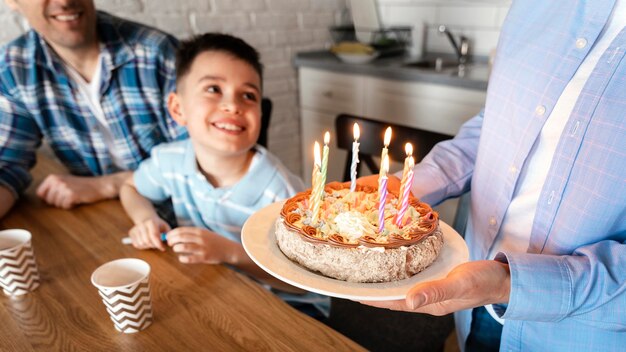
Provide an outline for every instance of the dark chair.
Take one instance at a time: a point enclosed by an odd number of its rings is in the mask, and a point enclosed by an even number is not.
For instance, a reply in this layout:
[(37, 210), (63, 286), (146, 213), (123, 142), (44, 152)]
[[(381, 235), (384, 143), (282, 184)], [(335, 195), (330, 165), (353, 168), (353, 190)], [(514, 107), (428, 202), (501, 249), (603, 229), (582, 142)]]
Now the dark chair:
[[(328, 325), (371, 351), (442, 351), (447, 338), (453, 330), (454, 324), (452, 315), (437, 317), (424, 314), (391, 311), (372, 307), (348, 300), (331, 298), (331, 310)], [(378, 173), (379, 169), (372, 157), (380, 157), (385, 129), (391, 125), (393, 132), (389, 150), (390, 159), (402, 162), (406, 156), (404, 149), (405, 143), (412, 142), (414, 149), (413, 155), (417, 163), (439, 142), (453, 137), (452, 136), (403, 126), (380, 122), (375, 120), (342, 114), (336, 118), (336, 136), (338, 147), (349, 152), (344, 173), (344, 181), (348, 181), (352, 156), (353, 124), (357, 122), (361, 131), (359, 154), (360, 164), (365, 163), (373, 173)]]
[(364, 162), (373, 174), (379, 173), (379, 166), (373, 161), (373, 156), (380, 157), (383, 146), (384, 133), (387, 127), (392, 127), (392, 136), (388, 153), (391, 160), (402, 162), (405, 158), (405, 143), (410, 142), (413, 146), (413, 156), (417, 164), (438, 142), (449, 139), (454, 136), (404, 126), (381, 122), (374, 120), (345, 114), (341, 114), (335, 120), (337, 147), (348, 151), (344, 172), (343, 181), (350, 181), (350, 169), (352, 157), (353, 127), (355, 122), (359, 124), (361, 136), (359, 140), (359, 158), (360, 162), (357, 166), (357, 171), (359, 175), (360, 167)]
[(273, 109), (273, 105), (272, 101), (268, 98), (262, 98), (261, 107), (261, 125), (259, 137), (257, 143), (265, 147), (267, 147), (268, 136), (268, 132), (271, 118), (271, 114)]

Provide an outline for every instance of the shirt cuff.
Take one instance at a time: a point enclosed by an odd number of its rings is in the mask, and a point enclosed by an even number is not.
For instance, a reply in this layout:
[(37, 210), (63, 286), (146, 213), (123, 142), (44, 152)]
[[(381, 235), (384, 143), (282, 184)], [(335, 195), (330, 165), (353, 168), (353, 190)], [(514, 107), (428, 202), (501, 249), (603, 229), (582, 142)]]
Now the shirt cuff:
[(2, 186), (9, 190), (15, 198), (15, 199), (19, 199), (19, 195), (29, 186), (32, 181), (32, 177), (27, 171), (21, 172), (14, 168), (8, 167), (3, 167), (3, 169), (0, 169), (0, 186)]
[(511, 288), (508, 306), (501, 317), (507, 320), (524, 320), (549, 322), (558, 321), (566, 316), (572, 301), (571, 275), (562, 258), (558, 256), (523, 253), (505, 253), (499, 252), (494, 260), (509, 264), (511, 279)]

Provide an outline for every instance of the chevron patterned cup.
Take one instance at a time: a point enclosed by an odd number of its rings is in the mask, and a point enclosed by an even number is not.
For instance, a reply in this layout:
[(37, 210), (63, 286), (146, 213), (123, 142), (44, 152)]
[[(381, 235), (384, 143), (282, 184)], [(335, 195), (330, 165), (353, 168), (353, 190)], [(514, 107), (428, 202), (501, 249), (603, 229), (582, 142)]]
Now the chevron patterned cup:
[(31, 241), (32, 236), (30, 232), (22, 229), (12, 229), (0, 231), (0, 286), (5, 294), (12, 296), (22, 295), (35, 290), (40, 285), (40, 279)]
[(105, 263), (94, 271), (91, 277), (92, 284), (97, 288), (108, 313), (117, 330), (124, 333), (133, 333), (141, 331), (151, 325), (153, 318), (149, 283), (150, 265), (143, 260), (131, 258), (124, 258)]

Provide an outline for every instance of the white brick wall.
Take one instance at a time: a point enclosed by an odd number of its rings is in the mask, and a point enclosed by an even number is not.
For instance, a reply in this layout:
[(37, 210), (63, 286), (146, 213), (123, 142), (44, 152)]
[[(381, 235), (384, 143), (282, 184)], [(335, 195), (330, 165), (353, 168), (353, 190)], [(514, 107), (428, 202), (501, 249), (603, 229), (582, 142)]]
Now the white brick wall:
[[(330, 40), (327, 28), (341, 18), (341, 12), (346, 7), (345, 0), (95, 0), (96, 7), (119, 16), (157, 27), (181, 38), (208, 31), (221, 31), (240, 36), (260, 51), (265, 68), (265, 94), (275, 102), (269, 138), (269, 149), (273, 152), (294, 172), (300, 173), (300, 158), (299, 115), (297, 93), (296, 72), (292, 65), (292, 55), (299, 51), (323, 48)], [(26, 28), (19, 15), (11, 12), (2, 0), (0, 2), (0, 21), (4, 26), (4, 30), (0, 32), (0, 45), (21, 34)]]

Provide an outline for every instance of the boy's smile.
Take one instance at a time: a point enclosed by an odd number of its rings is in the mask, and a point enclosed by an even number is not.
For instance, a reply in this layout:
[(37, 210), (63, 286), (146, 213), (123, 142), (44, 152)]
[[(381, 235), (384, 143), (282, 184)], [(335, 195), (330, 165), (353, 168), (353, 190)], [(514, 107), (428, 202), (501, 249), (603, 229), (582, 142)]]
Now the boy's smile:
[(181, 124), (187, 126), (192, 142), (197, 153), (207, 152), (213, 154), (223, 156), (241, 155), (249, 151), (255, 144), (260, 131), (260, 115), (261, 87), (259, 74), (247, 63), (227, 53), (219, 51), (204, 51), (195, 58), (188, 73), (179, 83), (176, 93), (173, 93), (168, 102), (172, 116)]

